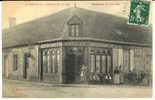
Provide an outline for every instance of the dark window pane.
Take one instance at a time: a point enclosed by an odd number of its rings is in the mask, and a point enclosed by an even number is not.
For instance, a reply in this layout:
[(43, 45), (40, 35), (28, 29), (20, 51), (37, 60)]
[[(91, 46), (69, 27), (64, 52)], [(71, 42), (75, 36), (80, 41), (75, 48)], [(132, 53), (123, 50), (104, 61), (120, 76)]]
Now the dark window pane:
[(13, 70), (16, 71), (18, 66), (18, 57), (19, 56), (15, 55), (13, 57), (13, 64), (14, 62), (13, 66)]
[(53, 68), (53, 72), (55, 72), (55, 55), (53, 53), (52, 58), (52, 62)]

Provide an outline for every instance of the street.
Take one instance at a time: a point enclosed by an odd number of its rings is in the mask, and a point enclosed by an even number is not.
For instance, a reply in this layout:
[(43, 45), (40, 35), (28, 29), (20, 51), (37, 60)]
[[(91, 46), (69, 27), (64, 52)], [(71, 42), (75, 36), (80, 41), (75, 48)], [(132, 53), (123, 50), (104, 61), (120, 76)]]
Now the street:
[(26, 82), (22, 81), (10, 80), (4, 79), (3, 82), (3, 87), (2, 94), (3, 92), (3, 97), (8, 98), (151, 98), (152, 96), (152, 87), (142, 86), (135, 86), (117, 85), (96, 85), (78, 84), (58, 84), (60, 85), (54, 84), (45, 83), (31, 82)]

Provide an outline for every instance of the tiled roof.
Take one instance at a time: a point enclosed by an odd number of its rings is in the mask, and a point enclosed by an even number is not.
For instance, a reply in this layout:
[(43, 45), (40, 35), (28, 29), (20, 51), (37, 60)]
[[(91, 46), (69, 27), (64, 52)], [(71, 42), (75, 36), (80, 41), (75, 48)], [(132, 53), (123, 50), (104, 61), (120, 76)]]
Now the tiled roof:
[(21, 24), (6, 30), (4, 31), (3, 29), (3, 47), (9, 47), (17, 45), (32, 44), (41, 41), (51, 40), (53, 39), (67, 37), (68, 31), (67, 23), (70, 18), (75, 15), (79, 17), (83, 22), (82, 35), (82, 37), (92, 38), (96, 39), (109, 40), (124, 42), (148, 43), (151, 43), (152, 39), (152, 26), (146, 27), (148, 26), (131, 25), (127, 24), (127, 19), (120, 17), (104, 13), (93, 11), (88, 10), (80, 8), (68, 8), (57, 13), (47, 16), (28, 22)]

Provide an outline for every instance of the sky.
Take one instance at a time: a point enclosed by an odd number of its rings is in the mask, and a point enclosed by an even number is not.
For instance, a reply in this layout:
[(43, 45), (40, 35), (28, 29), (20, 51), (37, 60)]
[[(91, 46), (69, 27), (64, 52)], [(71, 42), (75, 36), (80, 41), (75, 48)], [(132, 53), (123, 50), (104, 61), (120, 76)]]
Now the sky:
[(32, 1), (26, 1), (20, 2), (12, 1), (8, 1), (6, 2), (2, 2), (2, 28), (9, 28), (9, 20), (7, 20), (11, 17), (15, 17), (16, 19), (16, 24), (20, 24), (25, 22), (30, 21), (37, 18), (49, 15), (53, 13), (55, 13), (64, 9), (77, 6), (75, 7), (83, 8), (100, 12), (103, 12), (119, 16), (128, 18), (130, 5), (130, 1), (88, 1), (81, 1), (83, 2), (75, 1), (77, 2), (69, 1), (36, 1), (38, 2)]

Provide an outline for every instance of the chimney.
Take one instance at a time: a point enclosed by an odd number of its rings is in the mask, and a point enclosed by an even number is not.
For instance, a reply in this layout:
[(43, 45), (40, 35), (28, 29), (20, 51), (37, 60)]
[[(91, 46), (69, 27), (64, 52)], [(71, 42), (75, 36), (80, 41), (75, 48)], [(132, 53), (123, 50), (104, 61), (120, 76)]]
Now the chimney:
[(16, 24), (16, 18), (14, 17), (10, 17), (9, 20), (9, 26), (10, 28), (15, 26)]

